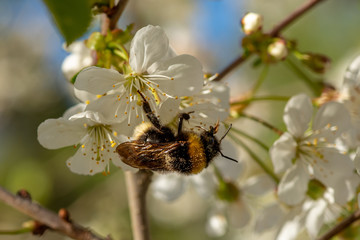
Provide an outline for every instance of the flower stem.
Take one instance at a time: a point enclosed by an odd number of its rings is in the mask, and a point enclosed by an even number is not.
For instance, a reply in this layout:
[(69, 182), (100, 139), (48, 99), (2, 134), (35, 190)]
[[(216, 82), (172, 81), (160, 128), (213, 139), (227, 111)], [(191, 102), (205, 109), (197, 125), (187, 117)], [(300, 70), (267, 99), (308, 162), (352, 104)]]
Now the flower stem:
[(321, 88), (320, 85), (315, 82), (300, 69), (293, 61), (288, 58), (287, 58), (285, 62), (289, 68), (291, 70), (300, 78), (303, 80), (312, 91), (315, 96), (319, 96), (321, 92)]
[(271, 169), (255, 154), (245, 143), (236, 137), (232, 134), (229, 134), (229, 137), (234, 140), (233, 141), (241, 146), (255, 161), (277, 184), (279, 183), (279, 179)]
[(130, 209), (131, 218), (133, 234), (133, 240), (150, 240), (149, 227), (147, 216), (146, 205), (146, 193), (150, 184), (153, 173), (147, 170), (139, 170), (136, 174), (129, 171), (125, 171), (125, 176), (128, 195), (128, 202)]
[(254, 101), (287, 101), (291, 98), (290, 97), (284, 96), (275, 96), (269, 95), (271, 96), (266, 96), (250, 97), (247, 99), (235, 102), (230, 103), (230, 106), (233, 106), (247, 104)]
[(265, 122), (265, 121), (254, 116), (243, 113), (241, 113), (240, 116), (250, 119), (257, 122), (270, 129), (280, 136), (283, 134), (283, 131), (279, 129), (267, 122)]
[(237, 134), (242, 136), (256, 143), (260, 146), (266, 151), (269, 151), (269, 147), (267, 146), (262, 142), (256, 138), (253, 137), (244, 132), (239, 129), (237, 129), (233, 127), (232, 127), (231, 131), (232, 131)]
[(253, 87), (251, 91), (251, 95), (255, 95), (255, 94), (263, 83), (268, 73), (269, 67), (269, 66), (270, 65), (266, 64), (260, 74), (259, 79), (258, 77), (257, 81)]
[(0, 235), (16, 235), (25, 233), (32, 232), (32, 229), (28, 228), (24, 228), (15, 230), (10, 230), (4, 231), (6, 230), (0, 230)]

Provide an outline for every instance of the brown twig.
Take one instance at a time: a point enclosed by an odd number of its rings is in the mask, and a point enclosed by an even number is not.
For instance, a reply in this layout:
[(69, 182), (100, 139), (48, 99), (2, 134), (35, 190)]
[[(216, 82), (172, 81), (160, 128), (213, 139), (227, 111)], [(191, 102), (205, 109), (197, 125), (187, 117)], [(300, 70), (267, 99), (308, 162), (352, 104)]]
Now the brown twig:
[(150, 238), (148, 223), (146, 205), (146, 195), (153, 173), (147, 170), (139, 170), (136, 174), (129, 172), (125, 172), (128, 196), (128, 200), (130, 209), (133, 234), (134, 240), (149, 240)]
[(128, 2), (128, 0), (120, 0), (116, 6), (109, 11), (103, 15), (102, 20), (101, 33), (104, 35), (106, 35), (108, 30), (112, 30), (116, 28), (116, 25), (126, 6)]
[[(297, 9), (273, 28), (268, 34), (273, 37), (277, 36), (278, 34), (305, 13), (311, 9), (316, 5), (325, 0), (311, 0), (306, 3)], [(220, 72), (214, 80), (219, 81), (247, 60), (251, 55), (251, 53), (247, 55), (242, 55), (240, 56), (231, 63), (223, 70)]]
[(0, 200), (6, 204), (12, 207), (30, 217), (40, 223), (53, 230), (68, 236), (69, 237), (74, 239), (85, 240), (108, 240), (111, 238), (103, 238), (98, 236), (90, 230), (75, 223), (67, 220), (59, 216), (55, 213), (47, 209), (36, 203), (32, 202), (30, 198), (25, 198), (21, 195), (15, 195), (11, 193), (2, 187), (0, 187)]
[(351, 225), (351, 224), (360, 219), (360, 210), (355, 211), (355, 212), (335, 226), (322, 236), (317, 240), (328, 240), (330, 239), (339, 233), (344, 230)]

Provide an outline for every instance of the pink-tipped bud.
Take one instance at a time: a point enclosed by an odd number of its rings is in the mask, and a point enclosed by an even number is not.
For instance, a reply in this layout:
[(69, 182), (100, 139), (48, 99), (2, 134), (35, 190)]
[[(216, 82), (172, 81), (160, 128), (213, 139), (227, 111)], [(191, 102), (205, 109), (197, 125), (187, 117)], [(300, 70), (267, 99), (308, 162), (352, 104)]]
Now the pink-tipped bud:
[(242, 18), (241, 22), (242, 28), (245, 34), (248, 35), (254, 32), (261, 30), (261, 29), (263, 25), (263, 20), (262, 16), (256, 13), (249, 12)]
[(275, 41), (268, 46), (267, 51), (270, 56), (277, 60), (281, 60), (285, 59), (288, 54), (288, 50), (286, 44), (286, 42), (282, 39), (276, 39)]

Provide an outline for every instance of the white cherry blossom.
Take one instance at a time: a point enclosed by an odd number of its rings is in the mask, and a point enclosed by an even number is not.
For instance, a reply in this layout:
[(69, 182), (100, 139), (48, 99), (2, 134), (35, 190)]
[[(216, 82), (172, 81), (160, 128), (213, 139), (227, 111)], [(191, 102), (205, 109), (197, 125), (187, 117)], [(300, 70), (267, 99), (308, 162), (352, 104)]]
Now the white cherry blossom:
[(79, 104), (65, 112), (64, 116), (57, 119), (49, 119), (40, 124), (38, 128), (38, 140), (43, 147), (50, 149), (56, 149), (68, 146), (74, 146), (77, 150), (74, 156), (70, 157), (67, 161), (67, 165), (72, 172), (87, 175), (93, 175), (102, 171), (105, 174), (109, 173), (110, 166), (110, 162), (126, 170), (132, 169), (122, 162), (115, 150), (116, 146), (120, 143), (124, 141), (124, 137), (118, 136), (117, 131), (119, 131), (117, 124), (107, 124), (100, 114), (88, 111), (82, 112), (84, 108), (84, 104)]
[(65, 50), (71, 53), (71, 54), (66, 57), (63, 62), (61, 67), (63, 73), (68, 80), (72, 79), (74, 76), (76, 74), (81, 70), (86, 67), (88, 67), (92, 65), (93, 61), (93, 59), (91, 55), (91, 50), (85, 46), (84, 42), (82, 41), (77, 41), (67, 46), (69, 47), (65, 47)]
[(290, 205), (294, 205), (298, 204), (304, 200), (308, 186), (309, 180), (314, 178), (318, 180), (326, 186), (334, 190), (335, 199), (338, 203), (343, 204), (347, 202), (352, 194), (349, 190), (343, 186), (346, 181), (348, 181), (354, 169), (353, 163), (347, 154), (340, 151), (335, 145), (335, 139), (351, 125), (349, 115), (345, 107), (341, 104), (337, 102), (330, 102), (322, 105), (317, 112), (313, 121), (312, 120), (313, 109), (310, 98), (302, 93), (291, 98), (285, 107), (284, 120), (288, 130), (273, 145), (270, 151), (270, 155), (272, 160), (275, 172), (279, 174), (285, 172), (278, 187), (278, 195), (280, 200)]
[(203, 78), (202, 67), (199, 61), (191, 55), (177, 55), (170, 49), (168, 39), (164, 31), (159, 27), (150, 25), (139, 30), (135, 35), (131, 43), (129, 58), (129, 63), (132, 71), (121, 74), (117, 70), (94, 67), (87, 68), (80, 72), (75, 83), (75, 87), (80, 90), (85, 90), (91, 93), (104, 96), (92, 102), (85, 109), (96, 112), (100, 112), (108, 120), (121, 123), (122, 133), (128, 136), (132, 134), (133, 128), (141, 122), (147, 120), (140, 103), (142, 99), (136, 91), (140, 91), (147, 99), (156, 115), (159, 115), (159, 109), (164, 107), (167, 111), (167, 115), (161, 113), (160, 118), (164, 124), (173, 119), (177, 115), (178, 102), (174, 101), (170, 101), (166, 104), (166, 99), (176, 99), (200, 91), (203, 84)]

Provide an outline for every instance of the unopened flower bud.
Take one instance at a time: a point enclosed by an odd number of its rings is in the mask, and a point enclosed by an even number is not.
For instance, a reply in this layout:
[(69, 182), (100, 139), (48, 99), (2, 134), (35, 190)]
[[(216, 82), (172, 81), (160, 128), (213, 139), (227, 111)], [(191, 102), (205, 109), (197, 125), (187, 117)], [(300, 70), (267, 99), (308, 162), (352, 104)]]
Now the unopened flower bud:
[(245, 34), (248, 35), (261, 29), (263, 24), (263, 20), (262, 16), (256, 13), (249, 12), (242, 18), (241, 22), (242, 28)]
[(279, 39), (269, 45), (267, 50), (269, 55), (276, 59), (277, 60), (281, 60), (285, 59), (288, 54), (288, 50), (287, 49), (285, 40)]

